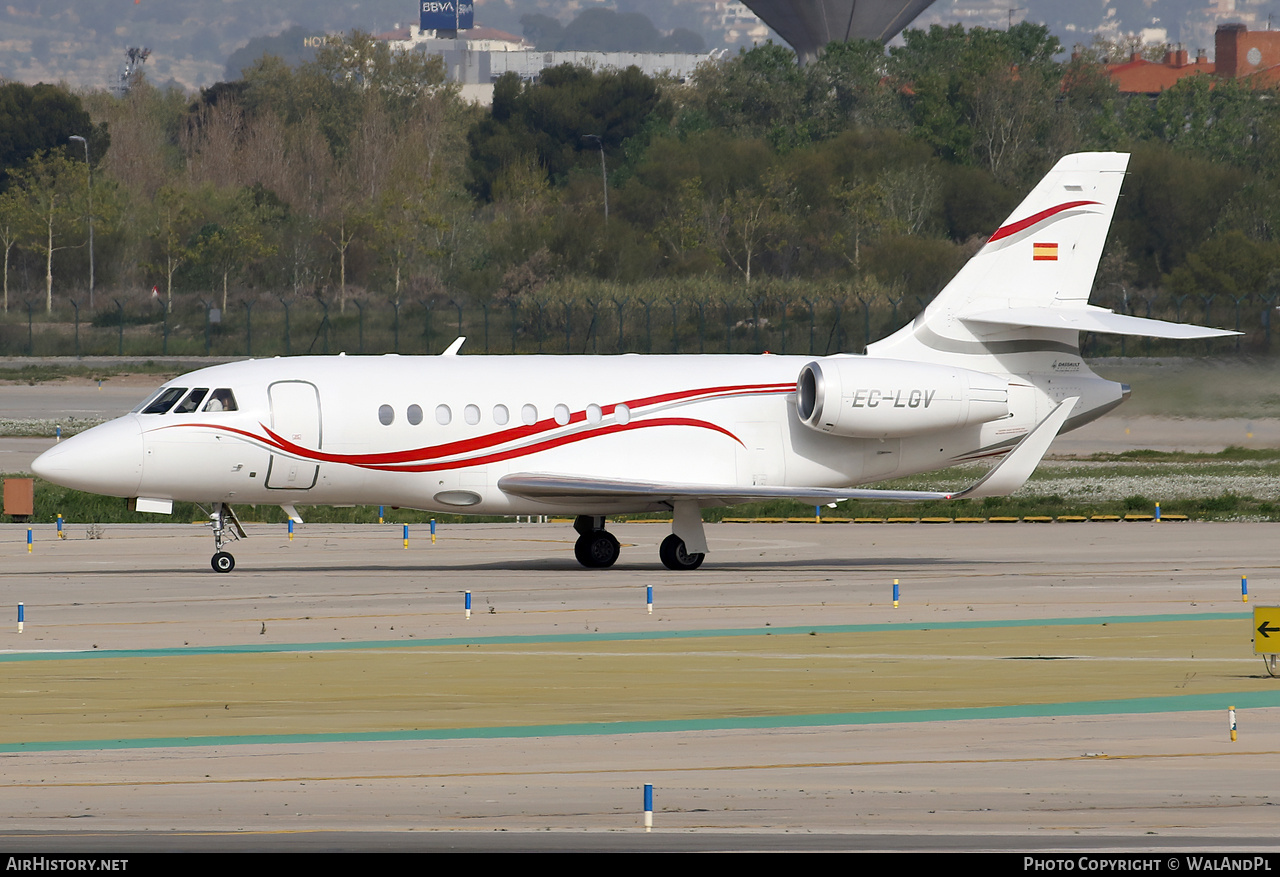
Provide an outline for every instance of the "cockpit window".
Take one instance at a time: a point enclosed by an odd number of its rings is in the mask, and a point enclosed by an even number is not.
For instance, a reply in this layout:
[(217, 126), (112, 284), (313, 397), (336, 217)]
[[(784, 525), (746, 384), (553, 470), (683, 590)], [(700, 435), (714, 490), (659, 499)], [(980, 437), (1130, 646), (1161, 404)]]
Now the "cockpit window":
[(130, 413), (136, 414), (140, 413), (166, 389), (162, 387), (147, 395), (143, 400), (131, 409)]
[(142, 414), (164, 414), (179, 399), (187, 392), (187, 388), (170, 387), (164, 390), (149, 404), (142, 410)]
[(197, 410), (202, 400), (208, 392), (208, 388), (197, 388), (192, 390), (188, 396), (173, 409), (173, 413), (178, 414), (184, 414), (193, 412)]
[(226, 388), (218, 388), (213, 391), (202, 411), (206, 412), (233, 411), (239, 410), (234, 395), (230, 389)]

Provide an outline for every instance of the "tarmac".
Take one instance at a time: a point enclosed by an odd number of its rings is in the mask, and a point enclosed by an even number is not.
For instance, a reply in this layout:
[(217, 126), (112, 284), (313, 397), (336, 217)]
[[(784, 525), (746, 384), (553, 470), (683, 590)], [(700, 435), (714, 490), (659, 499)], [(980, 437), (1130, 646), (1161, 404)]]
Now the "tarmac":
[[(28, 553), (25, 526), (0, 525), (0, 603), (25, 610), (22, 634), (10, 623), (0, 635), (1, 849), (38, 851), (259, 850), (1212, 850), (1277, 851), (1280, 685), (1252, 650), (1251, 606), (1280, 603), (1273, 525), (1244, 523), (996, 524), (709, 524), (711, 555), (697, 573), (670, 573), (656, 561), (663, 524), (615, 524), (624, 552), (614, 570), (582, 570), (573, 559), (569, 523), (441, 526), (434, 545), (424, 527), (412, 528), (406, 550), (400, 525), (301, 525), (291, 541), (284, 526), (252, 525), (230, 575), (211, 572), (208, 529), (190, 524), (91, 527), (72, 521), (63, 540), (42, 523)], [(654, 785), (653, 832), (643, 831), (642, 787)], [(1238, 738), (1231, 741), (1227, 707), (1236, 707)]]
[[(993, 524), (709, 524), (711, 555), (697, 573), (669, 573), (656, 560), (664, 524), (613, 524), (624, 551), (614, 570), (582, 570), (573, 559), (569, 523), (441, 526), (436, 542), (416, 526), (405, 549), (400, 525), (332, 526), (250, 526), (231, 575), (212, 573), (208, 528), (190, 523), (96, 526), (71, 521), (62, 540), (50, 524), (35, 525), (29, 552), (25, 526), (0, 525), (0, 601), (12, 613), (0, 636), (0, 849), (10, 852), (553, 850), (1277, 851), (1280, 686), (1253, 652), (1251, 606), (1280, 604), (1274, 525), (1245, 523)], [(1082, 454), (1139, 447), (1191, 450), (1280, 445), (1280, 422), (1110, 416), (1058, 439), (1051, 453)], [(112, 417), (137, 404), (159, 380), (144, 376), (3, 388), (5, 418)], [(53, 439), (0, 438), (0, 471), (20, 473)], [(653, 831), (643, 831), (643, 785), (654, 785)], [(1234, 705), (1239, 731), (1233, 742), (1226, 719)]]

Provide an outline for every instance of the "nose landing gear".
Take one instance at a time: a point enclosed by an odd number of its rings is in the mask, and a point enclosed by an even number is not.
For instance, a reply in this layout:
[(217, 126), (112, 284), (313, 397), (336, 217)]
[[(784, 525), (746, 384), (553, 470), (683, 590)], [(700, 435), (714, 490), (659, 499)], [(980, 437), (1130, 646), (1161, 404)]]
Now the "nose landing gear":
[(209, 515), (215, 543), (215, 553), (211, 559), (211, 566), (214, 571), (220, 573), (229, 573), (235, 568), (234, 556), (222, 549), (225, 544), (248, 537), (230, 505), (215, 502)]

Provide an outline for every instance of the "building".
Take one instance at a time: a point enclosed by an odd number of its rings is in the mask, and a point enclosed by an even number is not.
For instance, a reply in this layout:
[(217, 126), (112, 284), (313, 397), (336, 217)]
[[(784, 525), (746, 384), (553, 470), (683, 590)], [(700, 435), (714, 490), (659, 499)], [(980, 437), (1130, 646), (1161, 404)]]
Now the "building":
[(1199, 49), (1193, 62), (1189, 57), (1189, 53), (1180, 47), (1166, 52), (1163, 60), (1156, 62), (1143, 59), (1135, 52), (1127, 62), (1108, 66), (1108, 73), (1122, 94), (1141, 94), (1156, 95), (1170, 87), (1185, 76), (1211, 74), (1224, 78), (1247, 80), (1257, 87), (1270, 87), (1280, 84), (1280, 31), (1266, 30), (1250, 31), (1243, 22), (1219, 25), (1215, 34), (1215, 60), (1209, 62), (1206, 49)]
[(717, 54), (602, 52), (540, 52), (520, 37), (490, 28), (477, 27), (458, 32), (458, 38), (439, 38), (438, 32), (410, 26), (396, 29), (378, 37), (405, 51), (421, 51), (442, 57), (448, 79), (459, 84), (464, 98), (483, 105), (492, 103), (493, 83), (504, 73), (513, 72), (525, 81), (535, 80), (544, 69), (567, 63), (597, 69), (637, 67), (649, 76), (667, 75), (682, 80), (691, 76), (698, 65), (714, 58)]

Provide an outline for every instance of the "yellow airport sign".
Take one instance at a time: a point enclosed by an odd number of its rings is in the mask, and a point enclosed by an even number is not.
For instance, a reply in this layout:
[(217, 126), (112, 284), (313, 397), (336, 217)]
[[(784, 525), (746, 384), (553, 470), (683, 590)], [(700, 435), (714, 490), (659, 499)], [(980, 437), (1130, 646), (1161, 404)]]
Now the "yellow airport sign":
[(1253, 613), (1253, 637), (1255, 648), (1255, 654), (1275, 654), (1280, 653), (1280, 606), (1265, 606), (1255, 605)]

